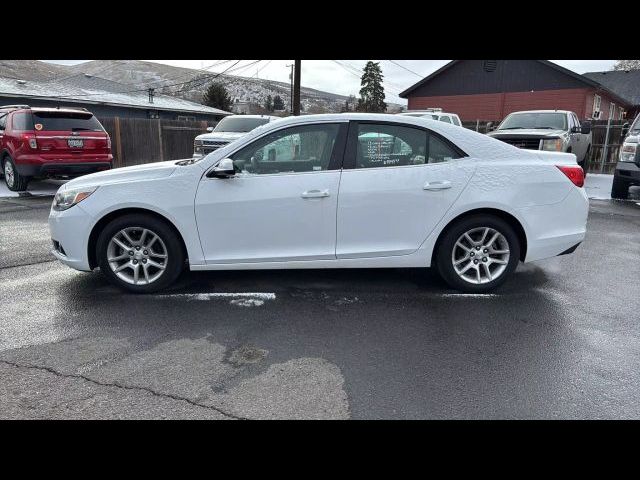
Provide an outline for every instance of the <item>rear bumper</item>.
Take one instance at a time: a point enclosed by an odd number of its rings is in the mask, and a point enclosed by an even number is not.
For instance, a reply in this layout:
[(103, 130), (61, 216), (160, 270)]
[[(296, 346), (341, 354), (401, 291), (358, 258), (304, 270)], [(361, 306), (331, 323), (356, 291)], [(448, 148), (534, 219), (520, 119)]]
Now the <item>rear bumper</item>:
[(630, 162), (618, 162), (614, 174), (614, 178), (617, 178), (621, 180), (627, 181), (630, 183), (640, 183), (640, 167), (634, 163)]
[(72, 177), (112, 169), (112, 161), (102, 161), (100, 162), (75, 162), (71, 163), (55, 162), (36, 164), (17, 164), (16, 168), (19, 174), (23, 176), (29, 176), (40, 177), (60, 175)]

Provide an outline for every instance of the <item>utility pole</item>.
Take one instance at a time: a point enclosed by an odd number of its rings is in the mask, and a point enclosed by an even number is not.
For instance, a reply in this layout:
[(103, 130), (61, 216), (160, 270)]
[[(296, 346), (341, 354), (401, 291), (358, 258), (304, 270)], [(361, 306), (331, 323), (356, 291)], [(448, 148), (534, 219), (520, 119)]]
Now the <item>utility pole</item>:
[(290, 64), (292, 65), (286, 65), (286, 67), (290, 67), (291, 71), (289, 75), (290, 81), (290, 113), (293, 114), (293, 76), (294, 76), (293, 72), (294, 64)]
[(301, 70), (301, 60), (295, 60), (295, 69), (293, 91), (293, 115), (298, 116), (300, 115), (300, 92)]

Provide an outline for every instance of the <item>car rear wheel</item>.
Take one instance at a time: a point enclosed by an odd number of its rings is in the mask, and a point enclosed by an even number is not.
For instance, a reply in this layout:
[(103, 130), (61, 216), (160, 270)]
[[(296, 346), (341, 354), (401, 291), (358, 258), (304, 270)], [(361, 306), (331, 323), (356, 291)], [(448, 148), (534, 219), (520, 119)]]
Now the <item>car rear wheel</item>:
[(620, 179), (615, 176), (614, 175), (611, 193), (611, 197), (615, 199), (627, 199), (629, 191), (629, 184), (623, 180)]
[(505, 221), (497, 216), (489, 215), (473, 215), (457, 222), (448, 228), (438, 247), (436, 254), (436, 265), (441, 276), (451, 287), (461, 291), (472, 293), (484, 293), (492, 290), (504, 282), (516, 267), (520, 256), (520, 243), (514, 229)]
[(10, 191), (26, 191), (30, 178), (19, 174), (11, 157), (7, 155), (3, 162), (3, 171), (5, 182)]
[(181, 243), (176, 233), (167, 223), (150, 215), (132, 214), (117, 218), (108, 224), (99, 235), (96, 248), (97, 259), (101, 270), (110, 282), (119, 287), (135, 293), (146, 293), (161, 290), (174, 282), (182, 271), (185, 259)]

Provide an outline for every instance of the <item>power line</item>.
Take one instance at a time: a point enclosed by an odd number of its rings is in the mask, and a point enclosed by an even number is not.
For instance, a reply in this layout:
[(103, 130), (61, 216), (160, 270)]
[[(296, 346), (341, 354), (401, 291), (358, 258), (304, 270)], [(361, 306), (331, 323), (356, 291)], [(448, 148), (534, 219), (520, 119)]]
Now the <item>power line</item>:
[(393, 60), (386, 60), (389, 62), (400, 67), (409, 72), (421, 78), (421, 79), (425, 77), (424, 76), (419, 74), (416, 72), (398, 63)]

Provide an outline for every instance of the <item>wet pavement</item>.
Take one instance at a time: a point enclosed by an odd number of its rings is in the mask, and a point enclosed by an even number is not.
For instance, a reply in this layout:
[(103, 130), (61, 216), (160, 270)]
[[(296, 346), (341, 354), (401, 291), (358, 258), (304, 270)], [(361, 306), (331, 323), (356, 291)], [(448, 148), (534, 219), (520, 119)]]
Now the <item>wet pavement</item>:
[(216, 418), (638, 418), (640, 414), (640, 207), (634, 202), (591, 201), (587, 239), (574, 254), (520, 266), (508, 282), (492, 295), (461, 295), (447, 288), (433, 272), (418, 270), (319, 270), (185, 273), (170, 291), (145, 296), (125, 294), (108, 284), (99, 273), (79, 273), (51, 260), (46, 220), (51, 198), (0, 198), (0, 418)]

